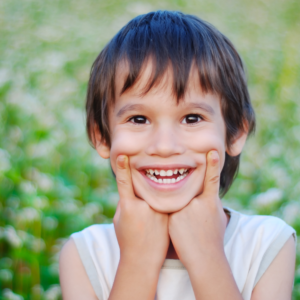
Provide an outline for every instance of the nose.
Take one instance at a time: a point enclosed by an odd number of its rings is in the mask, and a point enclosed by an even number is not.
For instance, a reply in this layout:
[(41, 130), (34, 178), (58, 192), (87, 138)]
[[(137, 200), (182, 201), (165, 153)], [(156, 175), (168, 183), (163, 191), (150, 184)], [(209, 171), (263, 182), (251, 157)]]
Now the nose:
[(146, 151), (148, 155), (156, 155), (164, 158), (169, 157), (173, 155), (178, 155), (183, 153), (185, 148), (181, 139), (178, 131), (171, 124), (168, 126), (160, 126), (155, 129), (150, 140)]

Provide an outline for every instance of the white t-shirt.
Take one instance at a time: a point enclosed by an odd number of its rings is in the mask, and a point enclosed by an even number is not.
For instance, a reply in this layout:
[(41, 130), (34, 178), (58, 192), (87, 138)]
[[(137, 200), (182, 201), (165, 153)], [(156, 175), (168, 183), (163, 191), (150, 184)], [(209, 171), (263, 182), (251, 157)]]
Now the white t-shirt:
[[(261, 216), (257, 215), (251, 216), (245, 215), (226, 207), (224, 210), (230, 213), (230, 220), (225, 231), (224, 244), (224, 250), (235, 280), (244, 300), (250, 300), (252, 292), (256, 284), (291, 235), (296, 239), (296, 231), (279, 218), (271, 216)], [(111, 291), (119, 262), (120, 254), (119, 248), (113, 224), (100, 224), (98, 225), (93, 225), (81, 231), (71, 235), (74, 241), (90, 281), (99, 300), (107, 300)], [(194, 294), (187, 270), (179, 260), (171, 259), (166, 259), (160, 272), (155, 300), (195, 300)]]

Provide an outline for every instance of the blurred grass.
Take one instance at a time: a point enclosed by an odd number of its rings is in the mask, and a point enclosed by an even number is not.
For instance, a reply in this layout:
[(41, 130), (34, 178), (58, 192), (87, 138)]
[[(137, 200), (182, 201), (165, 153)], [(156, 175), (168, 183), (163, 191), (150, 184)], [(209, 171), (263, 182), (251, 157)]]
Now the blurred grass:
[[(300, 107), (299, 103), (300, 55), (300, 2), (289, 0), (257, 1), (234, 0), (222, 1), (154, 1), (150, 2), (77, 0), (73, 1), (10, 0), (0, 2), (0, 237), (0, 299), (61, 299), (58, 275), (58, 254), (61, 246), (70, 234), (94, 223), (111, 222), (118, 197), (108, 162), (102, 160), (88, 144), (84, 127), (84, 102), (89, 71), (92, 63), (99, 51), (112, 36), (135, 15), (158, 9), (179, 10), (197, 15), (212, 23), (232, 40), (242, 55), (248, 71), (250, 93), (256, 110), (258, 123), (256, 135), (248, 140), (243, 156), (239, 175), (230, 191), (224, 199), (224, 204), (243, 212), (275, 215), (282, 218), (300, 232), (300, 154)], [(297, 266), (293, 299), (300, 299), (300, 270), (299, 265), (300, 249), (297, 245)]]

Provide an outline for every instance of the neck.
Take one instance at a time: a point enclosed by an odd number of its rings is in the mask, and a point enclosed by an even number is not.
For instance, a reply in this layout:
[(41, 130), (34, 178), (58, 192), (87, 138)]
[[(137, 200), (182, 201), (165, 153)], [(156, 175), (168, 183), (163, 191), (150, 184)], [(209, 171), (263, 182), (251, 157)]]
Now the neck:
[(168, 251), (166, 257), (166, 259), (179, 259), (174, 247), (172, 242), (170, 238), (170, 241)]

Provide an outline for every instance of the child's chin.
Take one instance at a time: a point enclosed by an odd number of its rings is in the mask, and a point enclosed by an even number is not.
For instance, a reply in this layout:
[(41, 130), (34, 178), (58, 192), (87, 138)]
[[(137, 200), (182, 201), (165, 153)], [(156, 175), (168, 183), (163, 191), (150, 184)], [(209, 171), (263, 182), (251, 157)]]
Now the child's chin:
[(191, 200), (185, 199), (180, 199), (180, 201), (178, 201), (163, 199), (159, 201), (158, 199), (152, 200), (154, 199), (146, 199), (148, 198), (144, 199), (152, 209), (158, 212), (163, 213), (173, 213), (178, 211), (184, 208), (190, 201)]

